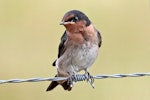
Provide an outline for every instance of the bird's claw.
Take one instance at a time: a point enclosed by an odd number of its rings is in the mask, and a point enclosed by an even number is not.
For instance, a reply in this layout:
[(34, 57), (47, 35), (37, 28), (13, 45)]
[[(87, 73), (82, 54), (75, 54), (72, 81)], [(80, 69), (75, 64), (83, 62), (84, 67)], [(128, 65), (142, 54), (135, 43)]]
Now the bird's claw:
[(85, 77), (86, 75), (87, 82), (89, 82), (92, 87), (93, 89), (94, 87), (94, 80), (93, 76), (91, 76), (89, 72), (86, 72)]
[[(74, 75), (69, 76), (67, 80), (68, 83), (67, 84), (71, 86), (69, 87), (73, 87), (76, 81), (77, 83), (78, 79), (78, 75), (74, 74)], [(85, 81), (86, 79), (88, 83), (89, 82), (93, 89), (94, 87), (94, 80), (93, 76), (91, 76), (89, 72), (86, 72), (85, 77)]]
[(74, 73), (74, 75), (69, 76), (67, 80), (68, 84), (69, 85), (71, 86), (69, 87), (73, 87), (76, 81), (77, 81), (76, 78), (77, 80), (76, 76), (77, 77)]

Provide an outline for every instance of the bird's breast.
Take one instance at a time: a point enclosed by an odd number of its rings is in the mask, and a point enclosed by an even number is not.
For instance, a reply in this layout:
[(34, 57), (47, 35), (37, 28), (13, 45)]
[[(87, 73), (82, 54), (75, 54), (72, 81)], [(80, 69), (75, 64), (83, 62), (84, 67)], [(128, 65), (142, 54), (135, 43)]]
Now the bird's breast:
[(81, 33), (70, 33), (72, 34), (68, 34), (68, 41), (69, 41), (68, 45), (70, 45), (70, 43), (73, 44), (71, 43), (75, 44), (73, 43), (77, 44), (75, 43), (79, 44), (83, 44), (84, 40), (84, 38)]
[(84, 70), (91, 66), (94, 62), (97, 57), (98, 53), (98, 46), (96, 44), (89, 42), (84, 42), (83, 44), (79, 44), (73, 41), (68, 42), (73, 45), (67, 45), (67, 50), (65, 52), (57, 61), (58, 72), (62, 74), (62, 73), (67, 75), (68, 73), (72, 74), (81, 71), (79, 70)]

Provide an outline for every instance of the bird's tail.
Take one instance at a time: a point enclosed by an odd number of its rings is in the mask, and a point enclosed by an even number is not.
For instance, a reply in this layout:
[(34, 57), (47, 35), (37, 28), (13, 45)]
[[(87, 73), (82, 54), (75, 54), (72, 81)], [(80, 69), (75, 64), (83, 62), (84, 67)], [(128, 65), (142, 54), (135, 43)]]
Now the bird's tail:
[[(61, 82), (53, 81), (52, 81), (50, 85), (48, 87), (46, 91), (50, 91), (54, 89), (56, 86), (60, 84), (64, 89), (65, 90), (66, 90), (70, 91), (72, 88), (70, 84), (68, 84), (68, 81)], [(58, 75), (54, 76), (57, 77), (57, 76)]]
[(46, 91), (51, 91), (53, 89), (58, 85), (60, 84), (56, 81), (52, 81), (50, 85), (48, 87)]

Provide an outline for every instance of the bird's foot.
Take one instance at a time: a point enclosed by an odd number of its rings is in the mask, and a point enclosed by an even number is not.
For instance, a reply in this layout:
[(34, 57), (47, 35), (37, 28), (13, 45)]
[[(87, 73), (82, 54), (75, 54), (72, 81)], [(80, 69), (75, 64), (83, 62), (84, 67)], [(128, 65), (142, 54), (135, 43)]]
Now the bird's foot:
[(77, 75), (75, 74), (70, 76), (69, 76), (67, 80), (68, 83), (67, 84), (71, 86), (69, 87), (73, 87), (74, 85), (77, 80)]
[(92, 87), (93, 89), (94, 87), (94, 80), (93, 76), (91, 76), (89, 72), (86, 72), (85, 74), (87, 81), (88, 82), (89, 82)]

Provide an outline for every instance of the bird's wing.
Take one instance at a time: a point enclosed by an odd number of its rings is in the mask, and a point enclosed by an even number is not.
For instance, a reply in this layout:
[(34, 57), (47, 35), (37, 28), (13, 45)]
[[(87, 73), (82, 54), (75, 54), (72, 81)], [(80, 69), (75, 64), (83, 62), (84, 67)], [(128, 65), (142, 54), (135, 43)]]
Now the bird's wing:
[[(58, 52), (58, 58), (65, 52), (66, 48), (65, 43), (67, 39), (67, 35), (66, 31), (65, 31), (61, 38), (61, 41), (59, 45)], [(57, 58), (53, 63), (53, 64), (51, 65), (56, 66), (56, 62)]]
[(102, 39), (101, 35), (99, 31), (97, 31), (98, 41), (99, 39), (98, 46), (100, 47), (102, 43)]

